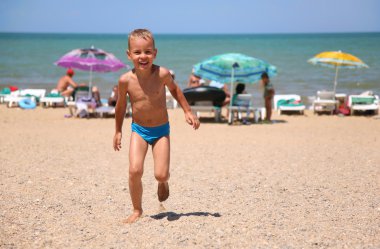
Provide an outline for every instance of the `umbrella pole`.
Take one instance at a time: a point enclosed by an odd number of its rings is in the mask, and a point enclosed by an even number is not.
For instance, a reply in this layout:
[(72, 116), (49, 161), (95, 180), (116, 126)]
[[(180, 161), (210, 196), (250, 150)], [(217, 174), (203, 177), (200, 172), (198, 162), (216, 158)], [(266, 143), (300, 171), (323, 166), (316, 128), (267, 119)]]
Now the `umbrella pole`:
[(90, 99), (92, 96), (92, 65), (90, 68), (90, 74), (89, 89), (89, 93), (88, 98)]
[(334, 96), (335, 96), (337, 84), (338, 75), (338, 71), (339, 67), (337, 65), (336, 67), (335, 79), (334, 84)]

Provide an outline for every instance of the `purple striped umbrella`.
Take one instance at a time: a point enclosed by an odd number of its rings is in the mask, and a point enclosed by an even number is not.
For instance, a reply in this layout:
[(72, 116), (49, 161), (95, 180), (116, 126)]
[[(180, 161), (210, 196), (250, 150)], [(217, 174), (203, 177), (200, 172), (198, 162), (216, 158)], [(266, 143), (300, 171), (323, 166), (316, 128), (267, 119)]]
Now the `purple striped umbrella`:
[(86, 71), (90, 71), (90, 80), (89, 85), (91, 90), (92, 82), (92, 72), (114, 72), (119, 70), (122, 68), (130, 68), (112, 54), (100, 49), (95, 48), (92, 46), (91, 48), (81, 49), (75, 49), (69, 52), (63, 56), (57, 61), (53, 64), (66, 68), (72, 68), (81, 70)]

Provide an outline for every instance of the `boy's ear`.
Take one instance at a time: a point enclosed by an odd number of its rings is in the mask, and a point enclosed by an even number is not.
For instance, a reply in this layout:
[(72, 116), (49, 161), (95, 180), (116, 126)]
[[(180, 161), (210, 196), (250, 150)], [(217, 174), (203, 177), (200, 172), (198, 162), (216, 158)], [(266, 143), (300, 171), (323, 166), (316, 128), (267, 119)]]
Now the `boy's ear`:
[(130, 57), (130, 52), (127, 48), (126, 52), (128, 59), (132, 59)]
[(156, 47), (154, 50), (154, 58), (156, 58), (158, 51)]

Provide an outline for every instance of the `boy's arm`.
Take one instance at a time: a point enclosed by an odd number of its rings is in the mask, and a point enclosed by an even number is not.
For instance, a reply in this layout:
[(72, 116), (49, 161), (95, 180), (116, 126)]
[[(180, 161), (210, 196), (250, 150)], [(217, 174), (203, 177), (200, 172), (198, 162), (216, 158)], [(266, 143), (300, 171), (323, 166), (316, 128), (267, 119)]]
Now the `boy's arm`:
[(185, 114), (186, 121), (195, 129), (199, 129), (200, 123), (198, 119), (192, 112), (191, 108), (181, 90), (177, 84), (174, 81), (172, 77), (168, 71), (164, 76), (164, 81), (171, 94), (177, 101), (183, 110)]
[(127, 103), (127, 96), (126, 98), (127, 90), (127, 81), (125, 76), (124, 75), (120, 77), (118, 85), (118, 98), (115, 109), (115, 133), (113, 141), (113, 146), (115, 151), (119, 151), (121, 148), (122, 131), (122, 127), (124, 119), (126, 113)]

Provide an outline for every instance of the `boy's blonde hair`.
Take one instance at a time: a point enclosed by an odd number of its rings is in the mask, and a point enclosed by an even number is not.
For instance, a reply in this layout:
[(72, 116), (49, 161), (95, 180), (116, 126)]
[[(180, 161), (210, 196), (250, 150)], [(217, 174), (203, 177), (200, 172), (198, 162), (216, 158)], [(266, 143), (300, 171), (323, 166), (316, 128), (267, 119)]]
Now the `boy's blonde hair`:
[(149, 30), (145, 29), (134, 29), (128, 36), (128, 49), (130, 49), (130, 42), (131, 38), (142, 38), (146, 40), (151, 39), (153, 43), (153, 48), (155, 48), (155, 43), (153, 35)]

